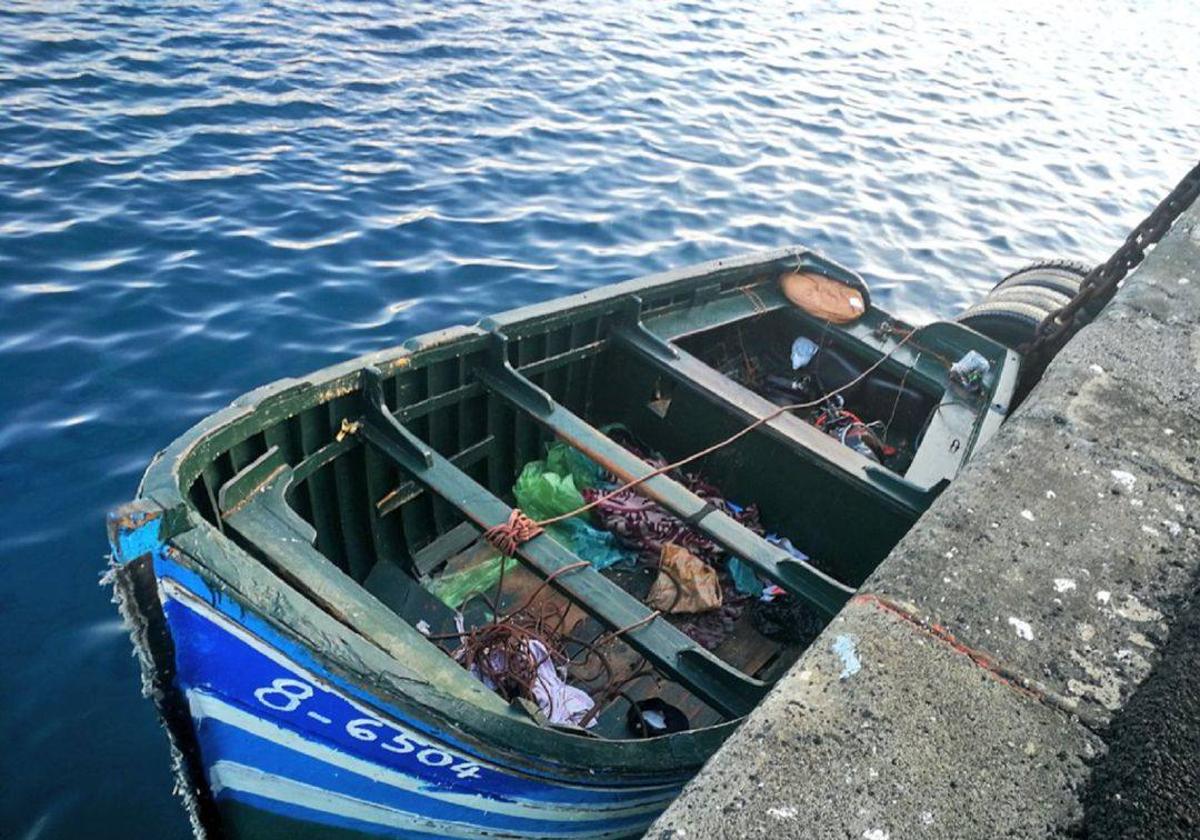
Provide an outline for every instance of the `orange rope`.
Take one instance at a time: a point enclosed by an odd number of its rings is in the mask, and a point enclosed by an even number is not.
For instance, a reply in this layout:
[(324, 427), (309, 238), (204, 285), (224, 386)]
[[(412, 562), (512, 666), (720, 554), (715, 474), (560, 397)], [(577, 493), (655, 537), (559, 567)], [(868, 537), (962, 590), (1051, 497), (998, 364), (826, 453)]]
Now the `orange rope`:
[(486, 541), (499, 551), (504, 557), (510, 557), (515, 555), (519, 546), (543, 532), (543, 527), (531, 519), (519, 509), (514, 508), (510, 513), (507, 522), (496, 525), (486, 530), (483, 535)]

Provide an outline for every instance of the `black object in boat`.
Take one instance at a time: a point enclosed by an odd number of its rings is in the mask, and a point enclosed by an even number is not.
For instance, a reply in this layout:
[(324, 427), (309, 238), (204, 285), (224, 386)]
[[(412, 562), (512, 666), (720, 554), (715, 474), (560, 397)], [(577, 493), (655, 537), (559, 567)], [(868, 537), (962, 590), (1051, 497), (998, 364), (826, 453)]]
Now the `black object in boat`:
[(628, 711), (627, 722), (630, 730), (640, 737), (654, 737), (688, 730), (690, 726), (687, 716), (678, 708), (655, 697), (633, 703)]

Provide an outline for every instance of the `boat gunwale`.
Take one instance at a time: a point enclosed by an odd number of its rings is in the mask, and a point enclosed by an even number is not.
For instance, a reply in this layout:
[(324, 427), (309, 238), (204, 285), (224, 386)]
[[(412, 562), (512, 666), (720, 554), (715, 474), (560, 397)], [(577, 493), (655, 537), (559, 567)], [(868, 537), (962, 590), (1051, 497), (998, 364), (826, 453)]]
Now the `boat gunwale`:
[[(474, 325), (455, 325), (408, 339), (402, 343), (327, 366), (300, 377), (286, 377), (251, 390), (189, 428), (155, 456), (139, 483), (137, 498), (148, 498), (165, 509), (184, 508), (191, 526), (210, 524), (202, 517), (193, 517), (194, 509), (187, 498), (187, 489), (200, 476), (204, 465), (212, 461), (203, 454), (208, 447), (227, 451), (218, 441), (224, 434), (236, 439), (229, 446), (312, 407), (361, 391), (361, 370), (373, 365), (387, 378), (411, 366), (415, 361), (434, 362), (445, 356), (460, 356), (484, 348), (493, 335), (522, 338), (526, 324), (549, 329), (558, 321), (569, 323), (581, 318), (614, 314), (622, 303), (648, 291), (666, 294), (704, 279), (719, 280), (721, 274), (797, 267), (789, 261), (855, 279), (855, 273), (805, 248), (796, 246), (698, 264), (603, 286), (482, 318)], [(832, 465), (845, 473), (845, 478), (901, 506), (909, 507), (913, 491), (925, 492), (916, 485), (897, 493), (897, 483), (880, 484), (853, 459), (837, 458)], [(240, 436), (242, 422), (256, 427)], [(259, 418), (259, 412), (278, 415)], [(896, 476), (902, 487), (904, 478)]]
[[(778, 271), (807, 263), (835, 274), (858, 276), (800, 246), (718, 260), (634, 279), (519, 308), (480, 320), (474, 326), (453, 326), (414, 338), (398, 345), (331, 365), (300, 378), (288, 377), (252, 390), (193, 426), (154, 458), (143, 478), (137, 494), (174, 515), (163, 539), (172, 540), (183, 531), (200, 529), (183, 541), (194, 545), (187, 555), (211, 573), (216, 574), (203, 554), (210, 550), (226, 554), (230, 551), (219, 547), (222, 533), (197, 510), (187, 497), (188, 489), (216, 454), (272, 425), (318, 405), (361, 391), (361, 369), (372, 364), (388, 377), (410, 367), (416, 359), (427, 362), (484, 349), (496, 332), (519, 339), (527, 325), (546, 329), (548, 317), (567, 323), (588, 317), (611, 315), (641, 294), (665, 296), (707, 283), (717, 285), (730, 275), (751, 275), (757, 271)], [(878, 482), (851, 474), (846, 477), (885, 496)], [(234, 553), (257, 567), (262, 565), (248, 553), (231, 543)], [(584, 743), (629, 744), (618, 740), (601, 741), (576, 735), (574, 740)], [(304, 594), (280, 580), (293, 597), (312, 604)], [(369, 641), (352, 627), (346, 631), (366, 645)], [(655, 315), (672, 307), (669, 302), (666, 307), (648, 312)], [(552, 730), (559, 736), (570, 737), (570, 733)], [(651, 739), (646, 743), (661, 743), (661, 739)]]

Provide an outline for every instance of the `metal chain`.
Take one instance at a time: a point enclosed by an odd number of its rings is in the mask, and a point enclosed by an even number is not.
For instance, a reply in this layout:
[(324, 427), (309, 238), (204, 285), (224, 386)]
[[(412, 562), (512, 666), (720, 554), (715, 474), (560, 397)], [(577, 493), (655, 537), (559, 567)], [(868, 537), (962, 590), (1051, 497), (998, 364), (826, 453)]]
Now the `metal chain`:
[[(1078, 292), (1068, 303), (1046, 317), (1039, 325), (1032, 340), (1020, 350), (1026, 357), (1040, 362), (1046, 361), (1082, 326), (1080, 314), (1083, 309), (1093, 303), (1105, 304), (1111, 299), (1121, 281), (1143, 260), (1146, 250), (1161, 239), (1181, 213), (1200, 196), (1200, 162), (1184, 177), (1148, 217), (1131, 232), (1124, 243), (1107, 261), (1091, 270), (1082, 281)], [(1039, 370), (1045, 364), (1037, 364)]]

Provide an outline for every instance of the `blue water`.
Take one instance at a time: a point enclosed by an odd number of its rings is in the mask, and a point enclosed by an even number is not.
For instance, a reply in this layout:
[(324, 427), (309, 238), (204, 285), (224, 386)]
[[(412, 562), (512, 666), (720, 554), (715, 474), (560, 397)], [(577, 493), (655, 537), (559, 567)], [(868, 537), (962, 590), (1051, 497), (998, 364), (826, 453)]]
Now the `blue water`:
[(97, 578), (104, 565), (103, 512), (132, 496), (140, 473), (157, 448), (243, 391), (483, 314), (679, 264), (792, 243), (807, 243), (868, 276), (879, 304), (915, 319), (952, 315), (1032, 256), (1102, 258), (1194, 161), (1200, 129), (1199, 11), (1177, 3), (848, 5), (798, 11), (770, 2), (668, 4), (637, 12), (629, 3), (357, 4), (9, 3), (0, 8), (0, 436), (0, 837), (186, 837), (187, 824), (171, 792), (166, 744), (140, 691), (127, 638)]

